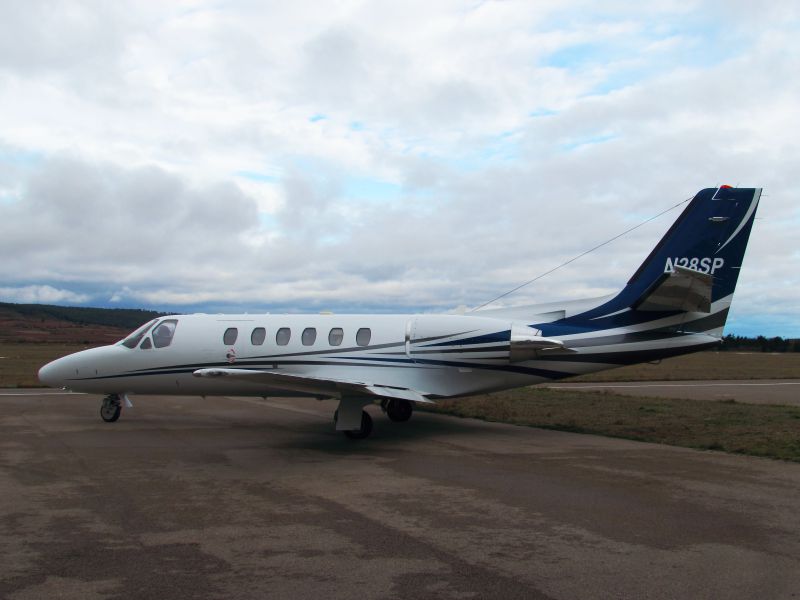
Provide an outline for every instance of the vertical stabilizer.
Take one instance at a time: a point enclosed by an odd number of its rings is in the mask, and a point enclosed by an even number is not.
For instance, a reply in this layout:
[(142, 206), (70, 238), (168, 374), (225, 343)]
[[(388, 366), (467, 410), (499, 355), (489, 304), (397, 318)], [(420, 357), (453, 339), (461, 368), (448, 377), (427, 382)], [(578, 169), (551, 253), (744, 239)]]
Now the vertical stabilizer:
[(610, 301), (594, 311), (594, 316), (627, 309), (639, 312), (686, 312), (687, 316), (682, 325), (685, 331), (701, 332), (720, 337), (739, 275), (761, 193), (761, 188), (735, 188), (724, 186), (701, 190), (690, 202), (683, 212), (633, 275), (620, 293)]

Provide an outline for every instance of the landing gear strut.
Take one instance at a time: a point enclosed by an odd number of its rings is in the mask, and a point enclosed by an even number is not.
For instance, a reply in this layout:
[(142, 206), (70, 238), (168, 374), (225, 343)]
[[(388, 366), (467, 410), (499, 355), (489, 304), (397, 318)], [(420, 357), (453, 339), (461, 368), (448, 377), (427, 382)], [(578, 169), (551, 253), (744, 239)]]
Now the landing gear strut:
[[(373, 424), (371, 416), (367, 412), (362, 410), (360, 426), (358, 429), (354, 429), (342, 430), (345, 436), (351, 439), (366, 439), (371, 433), (373, 428)], [(337, 409), (334, 414), (334, 423), (338, 425), (338, 420), (339, 412)]]
[(382, 402), (381, 406), (391, 421), (398, 422), (406, 422), (411, 418), (413, 411), (413, 405), (409, 400), (395, 399), (387, 399)]
[(344, 433), (347, 438), (354, 439), (363, 439), (369, 436), (372, 431), (373, 426), (372, 419), (368, 413), (362, 409), (372, 403), (372, 399), (368, 397), (358, 396), (343, 396), (340, 400), (339, 405), (334, 415), (334, 421), (336, 430)]
[(110, 394), (103, 399), (100, 411), (101, 418), (106, 422), (114, 422), (118, 420), (121, 412), (121, 401), (119, 396), (115, 394)]

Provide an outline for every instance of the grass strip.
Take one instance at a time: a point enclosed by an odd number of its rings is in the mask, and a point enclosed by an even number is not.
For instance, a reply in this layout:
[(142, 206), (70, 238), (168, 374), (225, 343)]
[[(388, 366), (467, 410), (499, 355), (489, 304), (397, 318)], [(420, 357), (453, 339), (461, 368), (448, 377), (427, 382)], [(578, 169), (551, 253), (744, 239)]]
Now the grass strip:
[(593, 434), (707, 450), (714, 450), (800, 462), (800, 407), (738, 403), (732, 400), (706, 401), (623, 396), (607, 392), (580, 392), (534, 388), (515, 390), (457, 400), (438, 402), (430, 411), (464, 417), (572, 432)]
[(723, 380), (800, 378), (800, 352), (792, 353), (746, 353), (709, 351), (669, 358), (656, 364), (646, 363), (628, 366), (571, 378), (569, 382), (644, 381), (675, 380)]
[(56, 343), (52, 344), (38, 343), (6, 343), (0, 342), (0, 388), (41, 387), (42, 384), (38, 381), (38, 371), (41, 366), (57, 358), (98, 345), (86, 344)]

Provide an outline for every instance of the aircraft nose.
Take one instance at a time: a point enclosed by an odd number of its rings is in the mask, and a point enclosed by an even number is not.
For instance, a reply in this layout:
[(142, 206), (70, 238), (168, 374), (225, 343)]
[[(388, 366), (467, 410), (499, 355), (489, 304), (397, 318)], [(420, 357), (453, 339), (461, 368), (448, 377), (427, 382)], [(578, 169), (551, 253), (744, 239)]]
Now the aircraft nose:
[(61, 371), (64, 371), (58, 363), (62, 361), (59, 359), (46, 364), (39, 369), (38, 376), (40, 382), (50, 387), (59, 387), (63, 386), (63, 377)]

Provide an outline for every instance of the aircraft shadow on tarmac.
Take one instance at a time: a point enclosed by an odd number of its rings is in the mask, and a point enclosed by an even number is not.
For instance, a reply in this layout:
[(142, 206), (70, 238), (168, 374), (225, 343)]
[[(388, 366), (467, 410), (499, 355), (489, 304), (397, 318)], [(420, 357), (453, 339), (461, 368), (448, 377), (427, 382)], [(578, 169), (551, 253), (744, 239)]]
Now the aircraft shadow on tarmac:
[[(327, 418), (324, 412), (309, 411), (307, 417), (292, 412), (260, 413), (247, 404), (227, 406), (227, 414), (216, 413), (208, 407), (195, 405), (178, 397), (162, 398), (168, 403), (168, 410), (181, 410), (179, 417), (163, 412), (164, 405), (149, 402), (147, 398), (139, 399), (137, 408), (127, 411), (119, 421), (110, 425), (95, 419), (95, 398), (86, 396), (86, 409), (68, 416), (70, 423), (83, 431), (83, 435), (109, 435), (135, 445), (149, 431), (179, 431), (197, 440), (210, 435), (214, 445), (220, 444), (227, 430), (238, 440), (274, 448), (301, 449), (357, 454), (395, 445), (435, 438), (439, 441), (463, 439), (498, 431), (496, 424), (417, 410), (407, 423), (394, 423), (376, 406), (369, 409), (374, 423), (374, 433), (369, 439), (353, 441), (334, 429), (332, 418)], [(509, 428), (503, 432), (510, 435)]]
[(487, 424), (476, 420), (431, 414), (420, 411), (416, 412), (408, 423), (393, 423), (379, 411), (371, 412), (375, 423), (373, 435), (365, 440), (352, 440), (333, 430), (329, 422), (305, 423), (302, 427), (295, 425), (290, 428), (294, 431), (302, 434), (272, 446), (290, 449), (306, 449), (339, 453), (351, 453), (370, 452), (385, 446), (394, 446), (396, 442), (406, 443), (434, 438), (438, 439), (485, 435)]

